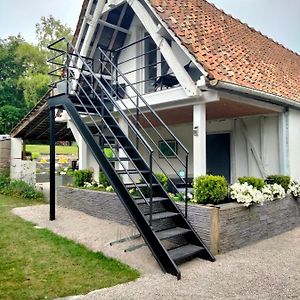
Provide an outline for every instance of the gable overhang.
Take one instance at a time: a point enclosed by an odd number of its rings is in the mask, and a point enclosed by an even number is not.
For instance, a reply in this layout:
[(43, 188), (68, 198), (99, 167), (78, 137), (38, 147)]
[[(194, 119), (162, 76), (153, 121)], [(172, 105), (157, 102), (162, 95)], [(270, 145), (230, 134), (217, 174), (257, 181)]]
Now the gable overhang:
[[(97, 43), (103, 36), (102, 31), (105, 26), (109, 26), (117, 31), (124, 33), (124, 32), (128, 33), (128, 28), (123, 28), (118, 24), (109, 25), (106, 18), (115, 10), (125, 6), (131, 8), (134, 13), (138, 18), (160, 50), (160, 51), (179, 82), (184, 89), (188, 97), (201, 96), (201, 91), (197, 86), (188, 73), (176, 58), (176, 56), (171, 47), (166, 39), (166, 36), (174, 41), (188, 58), (194, 63), (201, 73), (205, 75), (207, 74), (191, 54), (180, 44), (178, 39), (155, 12), (156, 11), (150, 9), (149, 3), (146, 1), (140, 1), (130, 0), (124, 1), (123, 0), (105, 1), (98, 2), (93, 14), (92, 16), (89, 12), (90, 3), (86, 10), (86, 14), (76, 43), (76, 47), (80, 52), (83, 55), (92, 57), (96, 51)], [(111, 50), (113, 44), (111, 43), (103, 47)], [(111, 42), (115, 39), (115, 33), (113, 33)]]
[(272, 104), (283, 107), (288, 108), (292, 108), (300, 110), (300, 102), (299, 102), (276, 95), (265, 92), (231, 83), (223, 81), (217, 80), (212, 80), (207, 82), (207, 87), (216, 91), (229, 93), (231, 94), (253, 99), (266, 103)]
[[(163, 21), (151, 4), (146, 0), (142, 0), (139, 2), (144, 3), (144, 4), (148, 9), (152, 16), (154, 16), (159, 23), (160, 27), (159, 31), (162, 35), (166, 35), (166, 34), (172, 37), (172, 38), (177, 44), (180, 48), (192, 62), (200, 71), (206, 78), (208, 75), (203, 66), (196, 60), (195, 56), (191, 54), (189, 50), (183, 45), (182, 44), (179, 39), (174, 32), (170, 29), (165, 21)], [(138, 1), (140, 0), (133, 0), (130, 2)]]

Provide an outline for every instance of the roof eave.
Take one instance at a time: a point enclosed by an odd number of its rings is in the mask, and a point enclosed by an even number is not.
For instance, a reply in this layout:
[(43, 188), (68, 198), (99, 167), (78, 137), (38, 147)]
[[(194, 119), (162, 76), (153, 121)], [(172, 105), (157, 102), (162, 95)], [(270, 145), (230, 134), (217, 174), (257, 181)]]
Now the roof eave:
[(232, 83), (219, 80), (212, 80), (207, 82), (207, 86), (212, 89), (222, 91), (222, 90), (246, 97), (273, 104), (279, 105), (288, 108), (300, 109), (300, 102), (273, 94), (269, 93), (259, 90), (251, 88), (246, 87)]

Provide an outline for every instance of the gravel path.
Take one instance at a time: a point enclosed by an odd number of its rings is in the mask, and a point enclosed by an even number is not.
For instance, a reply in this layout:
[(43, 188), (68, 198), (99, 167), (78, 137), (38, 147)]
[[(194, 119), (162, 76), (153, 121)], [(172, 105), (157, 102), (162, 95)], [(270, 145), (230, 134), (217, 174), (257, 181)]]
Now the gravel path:
[(178, 281), (173, 276), (162, 274), (157, 264), (146, 247), (140, 249), (130, 253), (124, 253), (122, 250), (136, 242), (132, 242), (109, 246), (109, 242), (133, 232), (132, 228), (104, 220), (100, 220), (86, 215), (80, 212), (62, 208), (58, 208), (57, 218), (55, 222), (48, 222), (48, 205), (42, 205), (33, 207), (17, 208), (12, 211), (25, 219), (33, 222), (42, 227), (48, 228), (56, 233), (77, 241), (84, 244), (91, 249), (104, 252), (108, 256), (114, 257), (140, 270), (143, 274), (141, 278), (134, 282), (92, 292), (86, 295), (76, 296), (67, 298), (72, 300), (117, 299), (233, 299), (300, 299), (300, 227), (273, 238), (259, 242), (250, 246), (221, 255), (217, 256), (217, 261), (213, 263), (198, 259), (192, 261), (181, 266), (182, 280)]

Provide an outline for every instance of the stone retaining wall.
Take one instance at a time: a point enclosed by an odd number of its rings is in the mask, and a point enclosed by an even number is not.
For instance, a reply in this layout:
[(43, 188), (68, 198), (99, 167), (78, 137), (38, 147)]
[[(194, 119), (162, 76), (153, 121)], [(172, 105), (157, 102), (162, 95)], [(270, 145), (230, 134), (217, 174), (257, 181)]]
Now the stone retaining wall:
[(11, 141), (9, 140), (3, 140), (5, 141), (0, 141), (0, 171), (4, 170), (8, 170), (10, 166), (11, 150)]
[(259, 240), (265, 239), (274, 236), (292, 229), (300, 225), (300, 202), (291, 196), (287, 196), (286, 198), (275, 201), (265, 202), (263, 206), (257, 205), (251, 206), (247, 208), (235, 203), (231, 203), (220, 205), (219, 210), (219, 252), (226, 252), (241, 247)]
[[(252, 243), (256, 241), (280, 234), (293, 228), (300, 225), (300, 206), (299, 202), (289, 195), (284, 199), (266, 203), (262, 206), (256, 205), (248, 208), (236, 203), (230, 203), (217, 206), (189, 205), (188, 210), (188, 219), (198, 234), (211, 250), (213, 254), (223, 253)], [(129, 225), (134, 226), (121, 202), (114, 193), (110, 193), (62, 187), (58, 187), (57, 192), (58, 205), (69, 208), (81, 211), (95, 217), (114, 221), (124, 225)], [(184, 212), (184, 204), (178, 203), (179, 208)]]
[(77, 210), (98, 218), (110, 220), (117, 222), (124, 225), (129, 225), (134, 226), (126, 210), (119, 199), (117, 195), (114, 193), (103, 192), (88, 190), (66, 187), (57, 187), (57, 202), (59, 206), (60, 206)]

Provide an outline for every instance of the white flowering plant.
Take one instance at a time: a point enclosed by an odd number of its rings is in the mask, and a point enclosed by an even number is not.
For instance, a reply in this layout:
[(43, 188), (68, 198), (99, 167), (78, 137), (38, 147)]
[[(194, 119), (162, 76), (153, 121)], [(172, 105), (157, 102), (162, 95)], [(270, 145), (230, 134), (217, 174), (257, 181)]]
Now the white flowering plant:
[(291, 180), (290, 185), (289, 183), (288, 193), (291, 193), (295, 198), (296, 196), (296, 198), (300, 196), (300, 182), (296, 180)]
[(88, 188), (93, 187), (92, 183), (90, 182), (84, 182), (84, 188)]
[(266, 201), (271, 201), (280, 199), (284, 198), (286, 194), (284, 188), (280, 185), (275, 183), (273, 184), (267, 184), (263, 187), (262, 192), (264, 197)]
[(236, 183), (232, 185), (231, 185), (229, 190), (231, 199), (233, 199), (247, 207), (253, 204), (260, 204), (262, 205), (265, 200), (263, 193), (246, 182), (244, 183)]
[(108, 192), (113, 192), (114, 190), (112, 186), (110, 185), (111, 186), (108, 186), (104, 189)]

